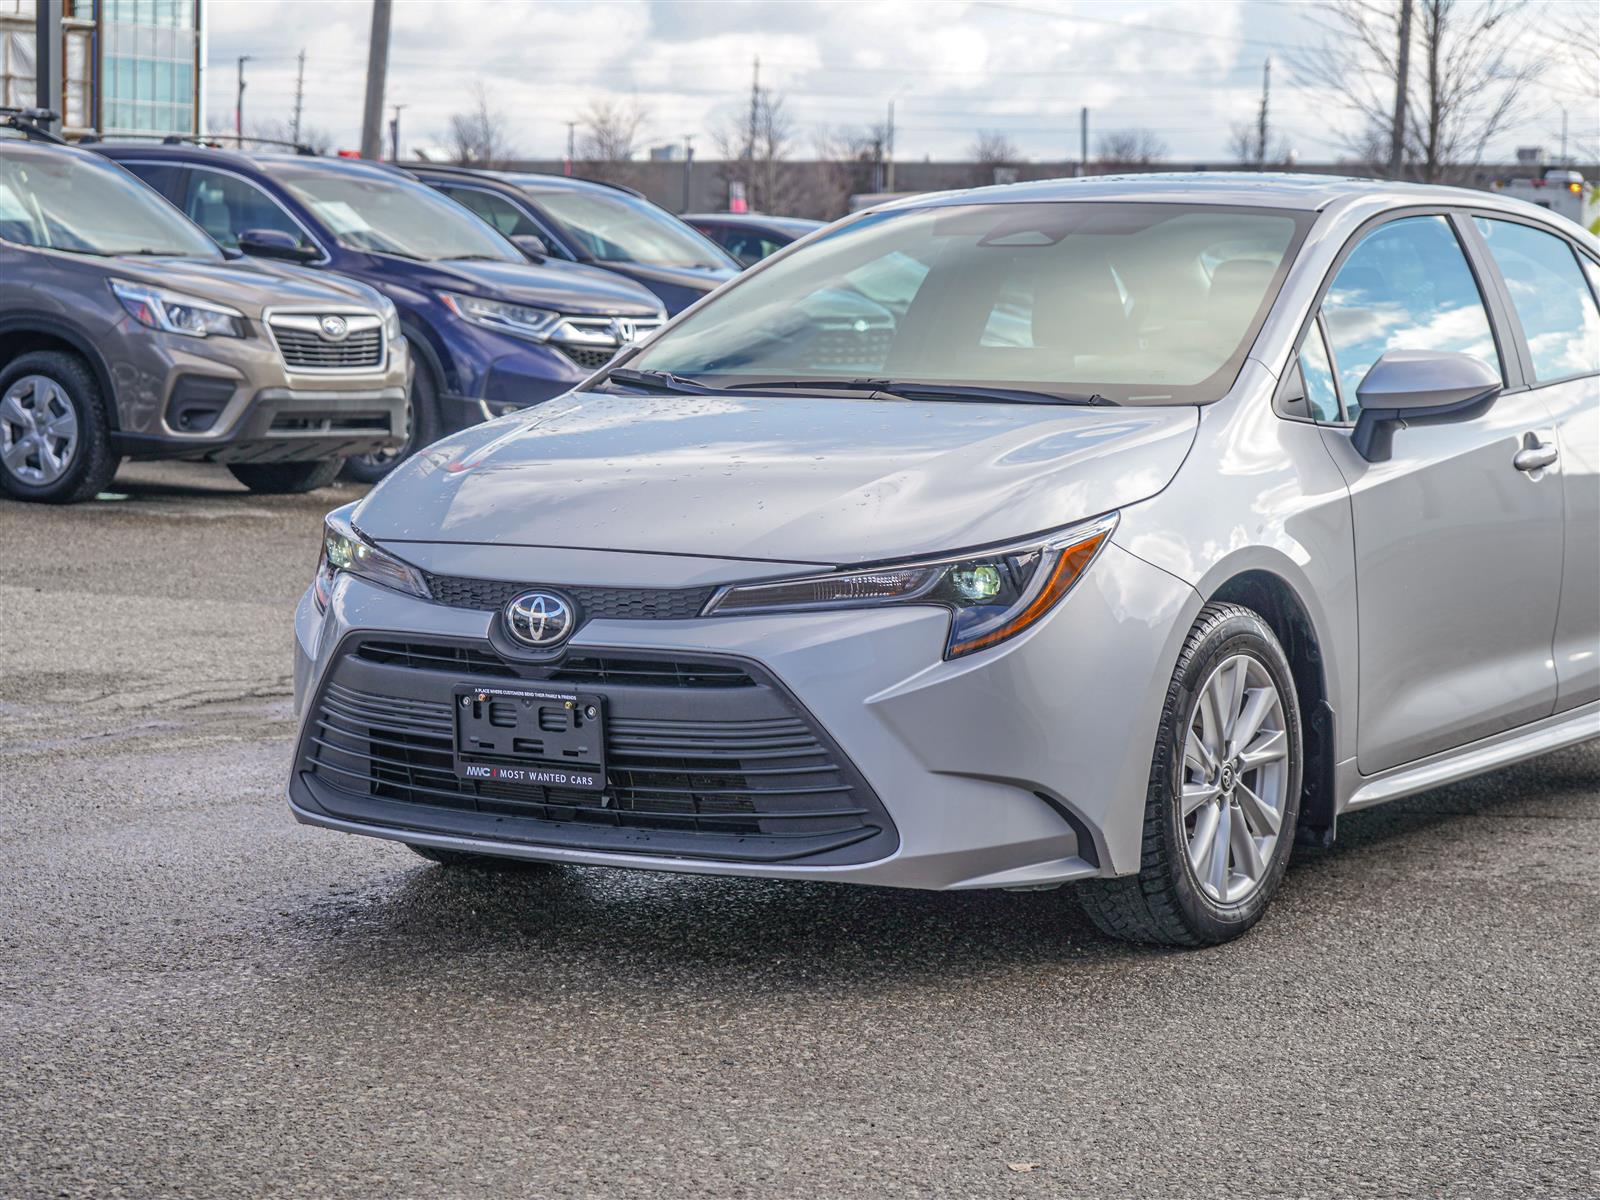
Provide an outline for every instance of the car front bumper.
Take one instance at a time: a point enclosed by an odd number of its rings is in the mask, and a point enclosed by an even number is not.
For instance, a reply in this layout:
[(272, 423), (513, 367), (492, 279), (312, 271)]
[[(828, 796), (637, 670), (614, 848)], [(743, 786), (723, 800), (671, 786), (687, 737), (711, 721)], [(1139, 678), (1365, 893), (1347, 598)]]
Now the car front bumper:
[[(686, 821), (664, 830), (629, 830), (601, 811), (550, 813), (534, 823), (507, 817), (503, 806), (461, 800), (440, 774), (402, 804), (382, 779), (397, 758), (417, 761), (404, 730), (411, 713), (446, 723), (456, 685), (505, 685), (472, 665), (495, 661), (489, 638), (497, 613), (433, 603), (341, 576), (325, 614), (305, 595), (297, 611), (295, 684), (300, 733), (288, 791), (294, 814), (303, 822), (411, 843), (530, 859), (716, 874), (843, 881), (922, 888), (1034, 887), (1137, 870), (1150, 758), (1166, 684), (1182, 638), (1201, 602), (1192, 588), (1112, 544), (1068, 597), (1029, 632), (992, 650), (952, 662), (941, 657), (949, 620), (942, 609), (917, 607), (678, 620), (592, 620), (576, 633), (562, 660), (680, 662), (742, 666), (772, 686), (765, 698), (679, 686), (649, 695), (601, 681), (567, 686), (604, 695), (626, 718), (607, 728), (608, 751), (619, 729), (723, 731), (730, 717), (766, 733), (778, 702), (828, 754), (851, 789), (839, 806), (863, 811), (875, 831), (838, 846), (798, 836), (790, 840), (720, 832), (718, 819)], [(532, 570), (486, 572), (484, 548), (460, 547), (458, 561), (474, 563), (479, 577), (526, 578), (554, 587), (595, 581), (580, 552), (557, 555)], [(358, 661), (351, 648), (371, 643), (461, 647), (460, 663)], [(354, 743), (327, 735), (328, 695), (335, 694), (334, 720), (374, 741)], [(316, 765), (329, 740), (358, 754), (334, 757), (332, 774)], [(673, 560), (637, 556), (642, 570), (671, 573)], [(683, 578), (627, 579), (631, 586), (681, 586)], [(698, 796), (693, 811), (712, 818), (715, 804)], [(456, 551), (434, 546), (430, 571)], [(364, 779), (366, 759), (391, 763)], [(381, 727), (399, 712), (398, 737)], [(518, 550), (489, 553), (498, 567)], [(771, 575), (771, 564), (742, 566)]]

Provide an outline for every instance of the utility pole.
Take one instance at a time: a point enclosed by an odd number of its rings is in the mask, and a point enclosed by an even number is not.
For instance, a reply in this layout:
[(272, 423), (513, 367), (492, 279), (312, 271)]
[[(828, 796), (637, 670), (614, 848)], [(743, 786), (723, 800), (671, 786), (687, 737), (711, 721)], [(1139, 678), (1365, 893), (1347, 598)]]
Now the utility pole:
[(247, 55), (240, 55), (237, 60), (237, 79), (235, 125), (236, 140), (242, 147), (242, 125), (243, 102), (246, 84), (244, 78), (244, 64), (252, 58)]
[(680, 213), (690, 212), (692, 201), (692, 178), (694, 151), (693, 144), (693, 135), (685, 134), (684, 139), (684, 146), (683, 199)]
[(1262, 92), (1258, 120), (1257, 171), (1265, 170), (1269, 140), (1269, 105), (1271, 60), (1269, 56), (1264, 63)]
[(392, 0), (373, 0), (373, 4), (360, 153), (362, 158), (377, 160), (382, 156), (382, 112), (384, 101), (392, 8)]
[(1403, 0), (1400, 19), (1395, 100), (1390, 139), (1388, 174), (1391, 179), (1399, 177), (1402, 170), (1405, 133), (1413, 0)]
[(753, 168), (758, 127), (760, 102), (759, 67), (759, 55), (753, 58), (753, 69), (746, 156)]
[(399, 135), (400, 123), (400, 114), (408, 104), (398, 103), (391, 106), (392, 114), (389, 126), (391, 153), (390, 157), (392, 162), (398, 162), (400, 158), (400, 139)]
[(886, 137), (886, 183), (885, 190), (891, 193), (895, 191), (895, 168), (894, 155), (895, 133), (895, 102), (892, 98), (888, 101), (887, 112)]
[(1080, 157), (1079, 176), (1087, 176), (1089, 133), (1089, 108), (1085, 106), (1080, 109)]
[(306, 52), (303, 47), (299, 52), (297, 58), (297, 75), (291, 132), (291, 141), (298, 144), (300, 140), (303, 105), (303, 87)]
[(575, 155), (575, 137), (576, 121), (567, 121), (567, 138), (565, 168), (565, 173), (568, 177), (574, 174)]
[[(36, 50), (35, 67), (35, 103), (38, 108), (57, 114), (57, 119), (40, 123), (48, 130), (56, 131), (65, 115), (65, 101), (63, 59), (63, 0), (37, 0), (35, 11)], [(92, 113), (84, 116), (92, 122)]]

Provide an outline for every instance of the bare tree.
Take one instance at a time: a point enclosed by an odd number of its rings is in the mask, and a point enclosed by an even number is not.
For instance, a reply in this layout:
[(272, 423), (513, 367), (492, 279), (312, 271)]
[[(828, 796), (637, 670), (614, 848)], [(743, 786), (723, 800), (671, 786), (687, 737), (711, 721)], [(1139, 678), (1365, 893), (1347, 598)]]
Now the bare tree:
[(1292, 151), (1287, 139), (1281, 132), (1269, 131), (1267, 147), (1261, 147), (1259, 122), (1255, 120), (1242, 120), (1231, 123), (1228, 145), (1228, 152), (1231, 160), (1240, 164), (1260, 167), (1288, 165), (1292, 158)]
[(449, 119), (448, 143), (452, 162), (461, 165), (484, 167), (499, 167), (515, 155), (505, 116), (492, 106), (488, 92), (481, 82), (474, 84), (472, 89), (473, 105), (467, 111), (454, 114)]
[(1151, 130), (1142, 127), (1110, 131), (1100, 136), (1097, 143), (1097, 160), (1103, 164), (1130, 165), (1146, 166), (1162, 161), (1169, 152), (1169, 145)]
[(722, 163), (720, 169), (725, 182), (744, 182), (749, 205), (752, 211), (791, 216), (795, 202), (796, 172), (787, 169), (786, 162), (793, 149), (794, 127), (785, 110), (783, 96), (761, 88), (749, 113), (733, 113), (715, 129), (712, 136)]
[(819, 127), (814, 134), (815, 164), (802, 178), (803, 200), (797, 201), (796, 212), (831, 220), (846, 213), (852, 196), (877, 191), (881, 187), (883, 150), (887, 131), (881, 124), (865, 127)]
[[(1411, 172), (1425, 181), (1438, 182), (1479, 161), (1488, 142), (1514, 123), (1526, 90), (1545, 65), (1519, 41), (1526, 0), (1416, 0), (1403, 143)], [(1319, 21), (1327, 35), (1321, 46), (1294, 59), (1298, 82), (1330, 96), (1359, 119), (1356, 131), (1344, 137), (1348, 148), (1360, 156), (1369, 153), (1372, 130), (1392, 124), (1399, 65), (1399, 7), (1368, 0), (1323, 0)]]
[(630, 161), (638, 149), (649, 124), (648, 115), (636, 101), (597, 100), (590, 103), (578, 119), (578, 158), (586, 163), (611, 164)]
[(1007, 134), (996, 130), (979, 130), (967, 150), (967, 156), (974, 164), (970, 179), (974, 186), (985, 186), (1001, 182), (1008, 168), (1013, 168), (1023, 159), (1020, 150)]

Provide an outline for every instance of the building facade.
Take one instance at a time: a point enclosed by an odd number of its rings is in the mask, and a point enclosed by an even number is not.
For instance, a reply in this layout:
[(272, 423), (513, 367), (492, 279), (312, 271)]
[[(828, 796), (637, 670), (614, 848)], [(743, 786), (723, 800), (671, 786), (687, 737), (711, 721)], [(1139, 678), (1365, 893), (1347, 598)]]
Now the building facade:
[[(88, 133), (193, 136), (203, 128), (201, 76), (204, 62), (204, 0), (61, 0), (62, 92), (49, 106), (61, 114), (63, 131), (70, 138)], [(49, 0), (0, 0), (0, 105), (27, 107), (37, 104), (37, 5)]]

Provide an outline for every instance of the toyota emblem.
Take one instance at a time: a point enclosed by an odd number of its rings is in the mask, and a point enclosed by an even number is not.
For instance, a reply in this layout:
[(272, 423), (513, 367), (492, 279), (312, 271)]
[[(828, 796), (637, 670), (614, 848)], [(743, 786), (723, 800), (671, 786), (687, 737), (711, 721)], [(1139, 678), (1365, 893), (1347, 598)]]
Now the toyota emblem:
[(575, 613), (571, 604), (561, 597), (548, 592), (532, 591), (517, 596), (508, 603), (504, 611), (506, 624), (513, 638), (526, 646), (541, 649), (550, 649), (566, 641), (574, 631), (576, 624)]
[(348, 334), (348, 324), (344, 317), (329, 314), (321, 317), (319, 323), (321, 335), (325, 340), (336, 342), (344, 340)]

